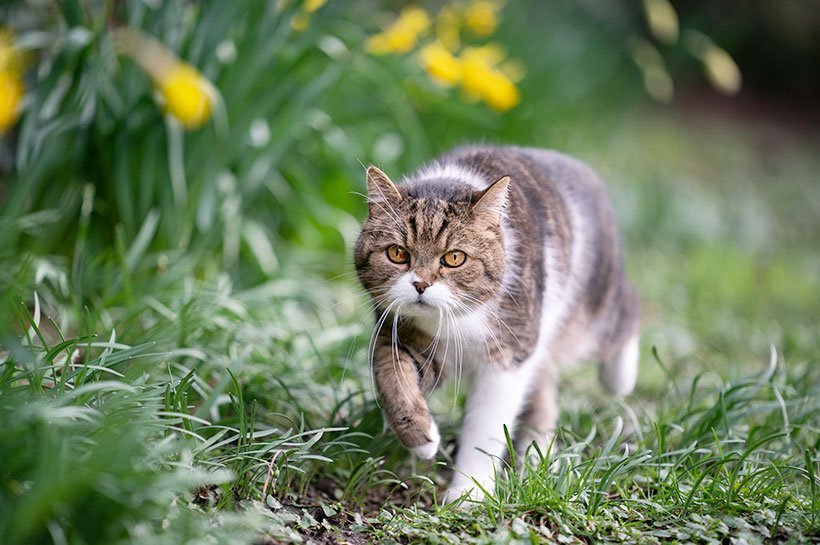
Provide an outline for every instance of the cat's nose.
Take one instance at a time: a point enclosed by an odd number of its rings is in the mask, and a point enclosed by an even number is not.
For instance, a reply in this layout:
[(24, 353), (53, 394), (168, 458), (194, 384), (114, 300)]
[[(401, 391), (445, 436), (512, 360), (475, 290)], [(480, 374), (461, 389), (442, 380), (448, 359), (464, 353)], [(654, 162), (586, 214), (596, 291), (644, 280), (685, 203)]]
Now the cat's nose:
[(415, 281), (411, 283), (415, 288), (418, 293), (418, 294), (422, 294), (425, 290), (426, 288), (430, 286), (430, 284), (426, 282), (422, 281)]

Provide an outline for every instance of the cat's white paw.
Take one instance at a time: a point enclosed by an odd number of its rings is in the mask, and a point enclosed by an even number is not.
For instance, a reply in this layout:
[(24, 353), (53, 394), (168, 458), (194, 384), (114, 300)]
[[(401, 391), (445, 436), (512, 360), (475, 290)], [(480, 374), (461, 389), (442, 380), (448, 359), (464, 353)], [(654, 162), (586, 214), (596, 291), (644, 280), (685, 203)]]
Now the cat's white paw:
[(427, 435), (432, 439), (429, 442), (419, 446), (410, 448), (412, 453), (423, 459), (428, 460), (434, 458), (438, 450), (440, 442), (440, 435), (436, 424), (431, 418), (431, 425)]

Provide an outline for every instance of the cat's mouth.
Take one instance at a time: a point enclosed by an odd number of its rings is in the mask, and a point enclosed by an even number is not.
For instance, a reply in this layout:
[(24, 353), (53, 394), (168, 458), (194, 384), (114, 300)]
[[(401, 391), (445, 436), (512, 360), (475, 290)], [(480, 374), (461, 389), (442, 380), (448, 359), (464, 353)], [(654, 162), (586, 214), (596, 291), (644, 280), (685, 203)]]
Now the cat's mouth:
[(438, 307), (434, 304), (426, 299), (421, 297), (417, 297), (405, 305), (403, 312), (412, 316), (426, 316), (434, 314), (438, 311)]

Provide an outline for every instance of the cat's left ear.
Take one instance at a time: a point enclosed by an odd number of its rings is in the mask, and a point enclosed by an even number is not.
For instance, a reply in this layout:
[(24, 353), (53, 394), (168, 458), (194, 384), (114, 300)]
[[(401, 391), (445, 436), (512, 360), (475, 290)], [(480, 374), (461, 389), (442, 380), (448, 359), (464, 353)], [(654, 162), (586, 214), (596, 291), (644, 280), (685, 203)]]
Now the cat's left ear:
[(510, 178), (509, 176), (503, 176), (481, 192), (476, 193), (473, 200), (474, 203), (472, 208), (474, 213), (490, 214), (494, 219), (499, 220), (504, 214), (508, 197)]
[(401, 201), (402, 197), (396, 186), (385, 173), (375, 166), (372, 165), (367, 168), (366, 175), (366, 184), (367, 188), (369, 209), (371, 214), (376, 211), (384, 208), (383, 202), (391, 206)]

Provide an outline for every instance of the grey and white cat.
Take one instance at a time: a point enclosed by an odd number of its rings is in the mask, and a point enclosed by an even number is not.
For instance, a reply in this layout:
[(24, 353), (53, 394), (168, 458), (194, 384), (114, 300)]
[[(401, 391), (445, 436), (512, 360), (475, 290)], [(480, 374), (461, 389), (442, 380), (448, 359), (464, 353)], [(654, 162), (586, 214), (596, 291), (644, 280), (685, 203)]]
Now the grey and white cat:
[(486, 146), (457, 148), (410, 175), (397, 186), (374, 165), (366, 170), (369, 212), (353, 252), (359, 279), (376, 304), (376, 326), (371, 347), (373, 379), (385, 416), (401, 443), (425, 460), (435, 456), (441, 438), (424, 396), (450, 376), (463, 374), (470, 380), (453, 478), (444, 499), (451, 501), (468, 492), (472, 498), (481, 498), (481, 488), (492, 489), (495, 463), (505, 454), (505, 424), (523, 452), (534, 440), (544, 450), (550, 445), (558, 414), (557, 396), (559, 367), (585, 358), (598, 360), (600, 381), (615, 395), (627, 395), (636, 384), (638, 361), (638, 297), (624, 276), (616, 220), (599, 177), (580, 161), (553, 151), (527, 148)]

